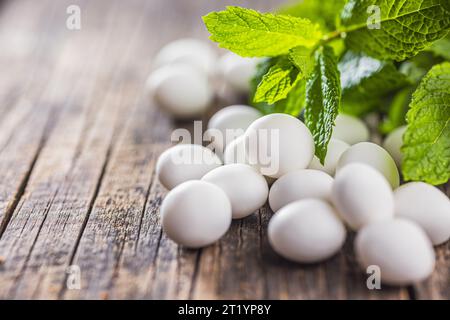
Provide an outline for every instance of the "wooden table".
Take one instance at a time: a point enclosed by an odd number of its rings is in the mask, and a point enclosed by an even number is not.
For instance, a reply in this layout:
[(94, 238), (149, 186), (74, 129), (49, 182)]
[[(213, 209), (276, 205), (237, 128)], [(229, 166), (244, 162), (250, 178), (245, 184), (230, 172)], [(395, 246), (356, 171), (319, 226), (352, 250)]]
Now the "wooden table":
[[(352, 234), (341, 253), (324, 263), (308, 266), (291, 263), (277, 256), (268, 246), (266, 228), (272, 212), (266, 208), (243, 220), (234, 221), (230, 230), (217, 244), (200, 250), (186, 250), (171, 242), (161, 230), (158, 211), (166, 192), (156, 180), (154, 170), (157, 155), (168, 145), (171, 132), (177, 125), (148, 102), (144, 89), (145, 79), (151, 69), (152, 55), (166, 42), (184, 36), (207, 37), (199, 16), (228, 4), (255, 6), (263, 10), (276, 6), (276, 1), (250, 1), (168, 0), (38, 0), (0, 1), (0, 298), (78, 299), (169, 298), (324, 299), (385, 299), (450, 298), (450, 243), (437, 247), (437, 267), (429, 281), (411, 287), (397, 288), (383, 286), (382, 290), (367, 290), (366, 275), (357, 267), (352, 250)], [(66, 9), (71, 3), (81, 7), (82, 30), (68, 30)], [(75, 281), (78, 269), (81, 282), (80, 289), (66, 283)]]

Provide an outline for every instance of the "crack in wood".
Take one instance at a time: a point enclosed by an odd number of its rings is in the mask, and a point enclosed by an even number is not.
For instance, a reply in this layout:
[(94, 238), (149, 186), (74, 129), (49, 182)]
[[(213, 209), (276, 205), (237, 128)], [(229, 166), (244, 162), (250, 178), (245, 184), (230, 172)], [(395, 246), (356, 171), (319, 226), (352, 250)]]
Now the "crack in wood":
[[(68, 266), (72, 265), (74, 260), (77, 249), (83, 234), (91, 213), (96, 199), (99, 193), (100, 188), (103, 181), (107, 166), (109, 162), (110, 157), (112, 148), (112, 144), (111, 143), (106, 153), (106, 157), (101, 170), (100, 176), (96, 185), (94, 193), (89, 205), (87, 213), (83, 221), (79, 234), (77, 238), (72, 252), (69, 259)], [(61, 289), (58, 294), (58, 299), (62, 299), (66, 290), (66, 286), (62, 285)], [(63, 284), (67, 283), (69, 275), (67, 274), (64, 279)]]

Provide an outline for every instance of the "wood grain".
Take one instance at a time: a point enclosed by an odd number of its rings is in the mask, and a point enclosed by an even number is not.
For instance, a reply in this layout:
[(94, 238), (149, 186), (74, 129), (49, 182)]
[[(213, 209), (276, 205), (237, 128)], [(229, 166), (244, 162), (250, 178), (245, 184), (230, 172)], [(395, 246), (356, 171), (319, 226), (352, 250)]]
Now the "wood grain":
[[(47, 296), (51, 296), (53, 283), (57, 280), (45, 276), (54, 274), (61, 279), (59, 288), (65, 277), (64, 260), (68, 264), (72, 255), (102, 174), (111, 143), (120, 108), (127, 108), (129, 101), (135, 100), (136, 84), (133, 92), (123, 83), (122, 66), (127, 64), (117, 47), (123, 46), (128, 35), (119, 28), (108, 29), (110, 37), (102, 41), (92, 32), (75, 34), (63, 47), (58, 64), (60, 75), (49, 87), (50, 100), (65, 102), (62, 114), (58, 122), (41, 151), (24, 195), (18, 207), (6, 229), (0, 242), (1, 251), (6, 252), (2, 275), (4, 279), (0, 295), (7, 297), (34, 297), (43, 286)], [(112, 15), (103, 15), (109, 25), (114, 25), (119, 8), (112, 6)], [(108, 64), (99, 64), (104, 54), (115, 51), (117, 55), (111, 59)], [(123, 32), (121, 44), (114, 41), (119, 32)], [(97, 15), (104, 6), (95, 9)], [(90, 55), (93, 59), (86, 61)], [(67, 5), (61, 4), (64, 10)], [(131, 23), (131, 18), (125, 22)], [(128, 96), (123, 92), (130, 92)]]
[[(436, 249), (436, 264), (435, 269), (430, 278), (422, 283), (415, 285), (412, 292), (415, 299), (419, 299), (423, 300), (427, 299), (440, 300), (450, 300), (450, 241), (446, 241), (448, 242), (434, 248)], [(447, 185), (440, 188), (450, 197), (450, 185), (448, 182)]]
[[(38, 39), (48, 32), (49, 25), (53, 20), (52, 15), (48, 16), (47, 23), (43, 23), (45, 17), (50, 11), (45, 12), (44, 7), (21, 2), (15, 2), (3, 8), (0, 17), (0, 40), (3, 44), (0, 53), (0, 64), (2, 68), (0, 75), (0, 132), (0, 177), (2, 182), (0, 186), (0, 235), (2, 234), (9, 219), (19, 199), (30, 173), (38, 152), (43, 142), (45, 129), (51, 124), (49, 111), (54, 105), (42, 102), (42, 83), (49, 81), (49, 74), (55, 70), (51, 66), (51, 59), (55, 57), (57, 50), (58, 36), (44, 44), (38, 41), (31, 41), (31, 39)], [(52, 9), (48, 2), (43, 1), (43, 5), (47, 10)], [(37, 108), (41, 109), (39, 113), (30, 111)], [(20, 14), (24, 20), (16, 19)]]
[[(164, 0), (99, 0), (95, 1), (79, 0), (6, 1), (0, 8), (0, 140), (0, 298), (67, 299), (392, 299), (450, 299), (450, 244), (437, 247), (437, 269), (429, 280), (413, 287), (405, 288), (384, 287), (380, 290), (367, 290), (366, 275), (358, 268), (352, 248), (354, 235), (350, 233), (344, 249), (333, 258), (321, 264), (301, 265), (286, 261), (273, 252), (267, 241), (267, 225), (273, 212), (266, 206), (248, 218), (233, 222), (229, 232), (216, 244), (200, 250), (190, 250), (180, 247), (170, 240), (161, 229), (159, 209), (166, 192), (155, 177), (155, 163), (159, 154), (170, 145), (169, 137), (173, 129), (180, 126), (192, 129), (192, 123), (174, 123), (147, 99), (144, 88), (145, 79), (152, 67), (152, 57), (163, 44), (184, 36), (207, 37), (200, 16), (231, 3), (268, 11), (281, 1), (254, 2), (250, 1)], [(66, 9), (69, 4), (78, 4), (82, 11), (82, 30), (72, 32), (65, 27)], [(67, 288), (67, 269), (70, 265), (80, 267), (81, 289)], [(215, 101), (215, 107), (226, 105), (235, 97)]]

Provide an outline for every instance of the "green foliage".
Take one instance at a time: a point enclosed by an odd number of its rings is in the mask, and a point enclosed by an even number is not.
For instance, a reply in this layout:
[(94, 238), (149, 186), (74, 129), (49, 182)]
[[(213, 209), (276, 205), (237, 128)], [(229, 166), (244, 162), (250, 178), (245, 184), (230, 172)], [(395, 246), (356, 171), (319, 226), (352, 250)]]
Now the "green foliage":
[(278, 101), (286, 98), (290, 91), (297, 81), (299, 72), (287, 57), (283, 57), (277, 61), (274, 65), (269, 68), (268, 72), (264, 74), (260, 82), (257, 86), (254, 98), (254, 102), (265, 102), (272, 104)]
[(397, 69), (391, 61), (384, 61), (373, 58), (361, 53), (355, 53), (349, 50), (343, 57), (338, 66), (341, 76), (342, 94), (359, 100), (369, 98), (375, 96), (382, 96), (390, 92), (398, 89), (408, 84), (406, 76), (397, 70)]
[(407, 129), (404, 136), (404, 145), (402, 149), (404, 157), (402, 169), (405, 180), (421, 180), (433, 184), (439, 184), (447, 182), (450, 177), (450, 62), (445, 62), (432, 68), (424, 78), (415, 92), (407, 115)]
[(317, 1), (319, 0), (305, 0), (292, 4), (286, 5), (282, 7), (278, 10), (278, 13), (283, 14), (287, 14), (308, 19), (319, 24), (326, 30), (332, 31), (338, 26), (339, 20), (338, 22), (339, 17), (338, 13), (342, 10), (347, 0)]
[(354, 116), (359, 117), (363, 116), (375, 110), (379, 109), (382, 103), (381, 99), (370, 99), (362, 101), (358, 101), (347, 99), (342, 96), (340, 108), (340, 113), (343, 113)]
[[(306, 80), (298, 80), (294, 86), (288, 94), (286, 98), (270, 104), (266, 102), (255, 102), (253, 99), (249, 102), (264, 114), (277, 113), (286, 113), (294, 116), (298, 116), (304, 107), (305, 86)], [(251, 86), (250, 97), (254, 97), (257, 87), (261, 82), (263, 77), (269, 70), (272, 66), (276, 64), (278, 60), (286, 58), (286, 56), (282, 56), (279, 58), (274, 58), (268, 59), (258, 64), (256, 72), (251, 81)]]
[(393, 98), (389, 108), (387, 118), (383, 122), (380, 127), (381, 132), (386, 134), (391, 132), (395, 129), (407, 123), (406, 122), (405, 116), (407, 112), (413, 91), (414, 91), (410, 86), (398, 92)]
[(312, 58), (311, 59), (312, 52), (310, 49), (300, 46), (292, 48), (289, 52), (289, 57), (294, 65), (296, 66), (299, 72), (301, 77), (304, 78), (308, 77), (311, 72), (312, 71), (314, 66), (314, 62)]
[(433, 52), (436, 56), (441, 57), (449, 61), (450, 61), (450, 36), (446, 36), (448, 37), (439, 40), (433, 43), (429, 49), (432, 53)]
[[(332, 1), (304, 0), (294, 5), (283, 7), (275, 14), (258, 12), (250, 9), (230, 7), (223, 11), (210, 13), (203, 18), (212, 40), (219, 43), (220, 47), (226, 48), (244, 57), (268, 57), (258, 67), (251, 83), (250, 102), (264, 113), (284, 112), (298, 117), (303, 109), (305, 122), (313, 134), (316, 147), (316, 154), (323, 163), (335, 118), (339, 111), (359, 116), (375, 111), (386, 119), (380, 126), (381, 133), (388, 133), (405, 122), (407, 117), (408, 128), (405, 137), (403, 173), (406, 179), (420, 179), (433, 183), (442, 183), (449, 179), (450, 164), (449, 109), (450, 71), (447, 63), (432, 67), (450, 58), (450, 42), (448, 34), (450, 27), (450, 0), (340, 0)], [(423, 77), (422, 82), (416, 91), (410, 104), (412, 93)]]
[(384, 61), (373, 58), (362, 53), (356, 53), (352, 51), (347, 51), (338, 65), (341, 75), (341, 80), (343, 105), (346, 106), (345, 112), (356, 115), (362, 115), (378, 107), (381, 103), (380, 99), (389, 93), (403, 87), (409, 83), (406, 76), (398, 70), (391, 61)]
[(301, 45), (307, 47), (311, 47), (321, 38), (322, 34), (318, 25), (314, 24), (309, 20), (285, 15), (276, 15), (269, 13), (260, 13), (254, 10), (230, 6), (225, 11), (213, 12), (203, 17), (206, 26), (211, 35), (210, 40), (218, 42), (220, 46), (245, 57), (272, 57), (288, 53), (289, 49)]
[(306, 99), (305, 122), (313, 135), (316, 149), (316, 154), (323, 165), (327, 150), (327, 146), (332, 133), (335, 119), (338, 113), (340, 101), (341, 93), (339, 73), (337, 66), (337, 62), (332, 49), (329, 46), (319, 47), (315, 54), (315, 64), (314, 71), (308, 80), (306, 86)]
[[(413, 56), (430, 45), (434, 41), (444, 37), (447, 33), (450, 26), (450, 0), (410, 0), (406, 1), (392, 0), (349, 0), (345, 6), (341, 15), (343, 31), (347, 33), (346, 40), (347, 47), (356, 51), (363, 51), (376, 58), (383, 59), (391, 59), (400, 61)], [(371, 13), (370, 8), (373, 4), (380, 9), (380, 29), (369, 29), (367, 23)]]

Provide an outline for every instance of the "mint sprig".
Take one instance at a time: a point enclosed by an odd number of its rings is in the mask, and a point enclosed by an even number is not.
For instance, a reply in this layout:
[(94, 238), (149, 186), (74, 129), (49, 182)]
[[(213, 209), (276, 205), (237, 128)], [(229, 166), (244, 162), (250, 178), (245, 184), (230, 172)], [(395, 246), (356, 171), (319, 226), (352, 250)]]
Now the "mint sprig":
[[(431, 66), (420, 66), (412, 68), (407, 74), (396, 61), (403, 61), (402, 66), (415, 66), (425, 51), (434, 56), (431, 60), (438, 63), (448, 58), (448, 38), (445, 38), (450, 29), (450, 2), (445, 0), (343, 0), (322, 2), (314, 0), (305, 0), (297, 5), (282, 8), (278, 14), (258, 12), (254, 10), (232, 6), (223, 11), (209, 13), (203, 19), (213, 41), (218, 42), (220, 47), (226, 48), (244, 57), (271, 57), (261, 63), (252, 81), (251, 102), (264, 113), (283, 112), (298, 116), (303, 109), (305, 122), (313, 134), (316, 147), (316, 154), (322, 162), (325, 157), (335, 118), (339, 111), (359, 115), (374, 111), (387, 118), (381, 128), (383, 132), (389, 132), (405, 122), (405, 111), (410, 93)], [(450, 115), (439, 107), (450, 103), (446, 94), (438, 105), (431, 97), (429, 101), (425, 98), (428, 94), (432, 97), (442, 96), (439, 90), (448, 92), (448, 81), (441, 82), (450, 72), (445, 64), (428, 74), (415, 94), (408, 117), (408, 129), (405, 138), (405, 161), (403, 172), (407, 179), (427, 181), (431, 183), (440, 183), (449, 178), (447, 162), (427, 161), (427, 155), (418, 146), (423, 144), (428, 135), (433, 135), (435, 131), (423, 132), (428, 120), (438, 121), (443, 130), (428, 149), (433, 155), (437, 149), (446, 156), (450, 146), (450, 138), (446, 132)], [(367, 26), (372, 6), (379, 9), (379, 28)], [(435, 88), (433, 93), (429, 92), (419, 99), (420, 91), (430, 87), (429, 82)], [(440, 81), (432, 80), (438, 72)], [(437, 112), (442, 120), (435, 119)]]

